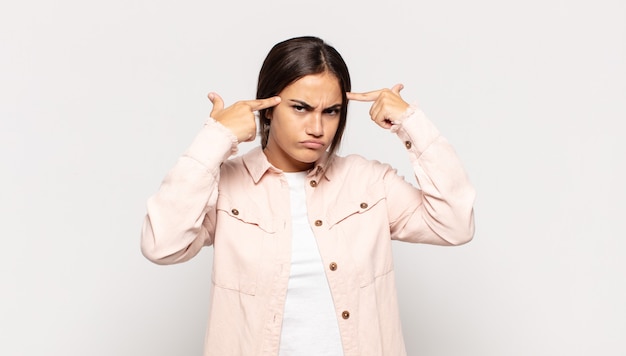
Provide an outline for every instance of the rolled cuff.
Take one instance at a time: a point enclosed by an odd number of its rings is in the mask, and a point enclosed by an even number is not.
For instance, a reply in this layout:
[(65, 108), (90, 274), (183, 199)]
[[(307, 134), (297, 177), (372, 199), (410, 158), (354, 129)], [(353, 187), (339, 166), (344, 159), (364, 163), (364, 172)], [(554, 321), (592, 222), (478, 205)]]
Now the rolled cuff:
[(218, 166), (230, 157), (238, 152), (238, 141), (236, 136), (227, 128), (210, 117), (183, 155), (193, 159), (199, 162), (207, 168)]

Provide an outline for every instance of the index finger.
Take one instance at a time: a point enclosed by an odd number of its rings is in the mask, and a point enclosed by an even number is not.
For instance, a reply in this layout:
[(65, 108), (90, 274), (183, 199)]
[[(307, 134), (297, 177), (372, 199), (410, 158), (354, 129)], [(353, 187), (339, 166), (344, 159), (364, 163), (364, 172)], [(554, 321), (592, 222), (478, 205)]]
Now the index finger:
[(263, 99), (249, 100), (245, 101), (245, 103), (249, 105), (253, 111), (256, 111), (264, 109), (278, 105), (280, 103), (281, 99), (278, 95), (273, 97)]
[(377, 90), (363, 93), (359, 93), (347, 92), (346, 94), (348, 99), (351, 100), (368, 102), (375, 101), (379, 97), (381, 92), (386, 89), (381, 89)]

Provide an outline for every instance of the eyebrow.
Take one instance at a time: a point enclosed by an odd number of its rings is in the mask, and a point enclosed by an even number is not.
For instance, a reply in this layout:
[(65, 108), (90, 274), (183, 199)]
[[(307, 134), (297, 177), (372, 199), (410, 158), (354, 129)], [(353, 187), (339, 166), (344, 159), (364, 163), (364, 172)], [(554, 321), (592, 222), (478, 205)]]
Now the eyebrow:
[[(301, 106), (307, 110), (311, 110), (314, 109), (311, 105), (303, 101), (295, 99), (291, 99), (288, 101), (290, 101), (297, 104)], [(340, 104), (336, 104), (329, 107), (323, 109), (324, 111), (332, 109), (340, 109), (342, 105)]]

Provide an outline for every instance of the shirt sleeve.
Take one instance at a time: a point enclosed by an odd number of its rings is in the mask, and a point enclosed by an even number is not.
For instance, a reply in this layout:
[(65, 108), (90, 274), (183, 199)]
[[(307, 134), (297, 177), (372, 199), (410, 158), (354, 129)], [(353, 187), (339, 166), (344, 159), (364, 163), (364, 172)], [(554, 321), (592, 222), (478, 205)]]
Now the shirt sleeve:
[(158, 264), (172, 264), (186, 261), (196, 255), (202, 247), (213, 243), (213, 235), (221, 164), (237, 151), (237, 139), (229, 129), (209, 118), (192, 143), (165, 177), (156, 193), (147, 200), (147, 213), (144, 220), (141, 236), (141, 250), (145, 257)]
[(387, 174), (385, 178), (389, 203), (392, 238), (405, 241), (444, 245), (458, 245), (471, 241), (475, 232), (473, 206), (475, 198), (475, 190), (471, 184), (460, 160), (454, 149), (422, 111), (413, 106), (407, 112), (406, 118), (394, 125), (392, 129), (402, 141), (408, 153), (419, 188), (408, 191), (407, 185), (396, 180), (403, 180), (394, 171)]

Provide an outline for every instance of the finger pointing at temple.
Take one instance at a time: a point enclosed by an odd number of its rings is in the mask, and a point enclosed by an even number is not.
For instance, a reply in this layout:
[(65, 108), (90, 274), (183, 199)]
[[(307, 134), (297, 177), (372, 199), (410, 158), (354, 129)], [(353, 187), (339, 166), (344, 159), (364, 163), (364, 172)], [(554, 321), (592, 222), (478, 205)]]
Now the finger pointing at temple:
[(213, 106), (210, 116), (232, 131), (237, 138), (239, 142), (252, 141), (256, 135), (256, 125), (254, 112), (260, 110), (275, 106), (279, 104), (281, 100), (278, 96), (263, 99), (247, 100), (238, 101), (230, 106), (225, 107), (223, 99), (216, 93), (212, 92), (207, 95)]
[(361, 93), (347, 92), (347, 98), (350, 100), (369, 102), (377, 100), (383, 92), (391, 90), (395, 94), (399, 95), (400, 91), (404, 88), (403, 84), (396, 84), (390, 89), (385, 88), (377, 90)]
[(274, 96), (269, 98), (243, 101), (248, 104), (253, 111), (256, 111), (272, 107), (278, 105), (282, 99), (278, 96)]
[(386, 88), (369, 92), (359, 93), (347, 92), (347, 99), (364, 102), (372, 102), (372, 103), (369, 113), (372, 120), (381, 127), (387, 129), (400, 120), (405, 111), (410, 105), (404, 101), (400, 95), (400, 91), (405, 87), (401, 84), (396, 84), (390, 89)]

